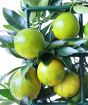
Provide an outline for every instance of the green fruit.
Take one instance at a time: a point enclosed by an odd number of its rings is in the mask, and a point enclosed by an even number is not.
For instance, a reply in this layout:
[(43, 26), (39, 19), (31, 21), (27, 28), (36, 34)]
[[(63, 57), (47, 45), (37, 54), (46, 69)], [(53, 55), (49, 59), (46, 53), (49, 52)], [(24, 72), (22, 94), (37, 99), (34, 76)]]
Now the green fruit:
[(27, 96), (30, 98), (28, 99), (33, 99), (37, 97), (40, 91), (41, 87), (41, 85), (37, 77), (36, 71), (33, 69), (29, 69), (29, 70), (24, 78), (23, 75), (22, 77), (21, 70), (18, 70), (13, 76), (10, 83), (10, 91), (13, 97), (14, 97), (18, 100), (22, 100), (23, 97)]
[(53, 25), (53, 29), (52, 30), (56, 38), (63, 40), (65, 39), (72, 38), (76, 37), (78, 35), (80, 28), (79, 23), (75, 15), (69, 12), (67, 12), (60, 14), (54, 21)]
[(64, 66), (61, 61), (60, 61), (56, 59), (52, 59), (49, 63), (50, 64), (45, 64), (42, 62), (40, 62), (38, 66), (37, 73), (38, 77), (42, 84), (43, 83), (45, 85), (51, 86), (55, 86), (57, 83), (61, 83), (64, 77), (65, 72), (64, 67)]
[(30, 28), (26, 28), (28, 29), (24, 29), (20, 31), (19, 31), (15, 38), (14, 43), (15, 48), (18, 54), (22, 56), (22, 57), (29, 58), (33, 58), (38, 56), (39, 51), (43, 50), (45, 47), (45, 41), (43, 36), (41, 32), (40, 32), (36, 29)]

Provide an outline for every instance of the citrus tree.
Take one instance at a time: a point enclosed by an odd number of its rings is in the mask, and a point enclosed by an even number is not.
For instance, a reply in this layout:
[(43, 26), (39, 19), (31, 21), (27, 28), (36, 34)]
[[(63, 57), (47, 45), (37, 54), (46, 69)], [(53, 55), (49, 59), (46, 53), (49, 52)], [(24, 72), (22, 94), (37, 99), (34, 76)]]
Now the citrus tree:
[[(17, 67), (12, 70), (8, 73), (7, 73), (0, 78), (0, 84), (1, 88), (0, 89), (0, 101), (1, 101), (0, 105), (9, 105), (15, 102), (15, 103), (23, 105), (33, 105), (49, 103), (51, 104), (55, 102), (55, 103), (66, 102), (66, 104), (71, 105), (77, 105), (80, 101), (81, 96), (83, 91), (84, 95), (84, 99), (85, 101), (88, 97), (87, 90), (88, 92), (88, 75), (87, 70), (88, 66), (85, 54), (88, 55), (87, 52), (88, 48), (84, 46), (88, 46), (87, 43), (88, 38), (84, 38), (88, 35), (88, 24), (84, 26), (83, 27), (82, 20), (82, 15), (79, 14), (87, 13), (88, 11), (88, 7), (85, 6), (87, 2), (83, 2), (79, 0), (72, 0), (71, 2), (67, 2), (65, 3), (60, 0), (21, 0), (21, 3), (22, 11), (19, 11), (19, 14), (14, 11), (7, 8), (3, 8), (3, 14), (8, 24), (4, 25), (8, 34), (9, 35), (4, 35), (0, 36), (0, 47), (2, 47), (8, 49), (8, 52), (14, 56), (23, 60), (22, 65), (21, 67)], [(58, 95), (57, 99), (52, 100), (51, 97), (56, 96), (54, 95)], [(6, 78), (9, 78), (8, 81), (5, 81)], [(84, 35), (85, 37), (83, 37), (83, 32), (84, 30)], [(79, 16), (80, 18), (77, 17)]]

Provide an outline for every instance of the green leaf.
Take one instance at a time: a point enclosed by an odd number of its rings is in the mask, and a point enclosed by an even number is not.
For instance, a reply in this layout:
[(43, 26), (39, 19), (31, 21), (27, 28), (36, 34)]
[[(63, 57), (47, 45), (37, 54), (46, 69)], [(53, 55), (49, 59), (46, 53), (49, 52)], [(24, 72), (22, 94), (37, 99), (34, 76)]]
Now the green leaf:
[(83, 53), (87, 51), (82, 47), (80, 46), (76, 48), (79, 52), (79, 53)]
[(3, 8), (3, 14), (8, 23), (18, 29), (24, 29), (26, 26), (24, 18), (22, 17), (14, 11), (9, 9)]
[[(0, 95), (11, 100), (14, 100), (13, 96), (11, 94), (9, 89), (0, 89)], [(1, 105), (1, 104), (0, 103), (0, 105)]]
[(32, 67), (33, 64), (30, 60), (27, 65), (21, 68), (21, 72), (23, 77), (25, 77), (26, 74), (31, 67)]
[(81, 38), (74, 38), (70, 39), (64, 40), (67, 41), (67, 45), (79, 46), (84, 43), (86, 42), (86, 40)]
[(61, 55), (62, 56), (67, 56), (71, 55), (75, 53), (79, 53), (77, 52), (79, 51), (71, 47), (65, 46), (63, 47), (62, 47), (57, 50), (57, 54)]
[(16, 28), (11, 25), (3, 25), (5, 28), (11, 31), (19, 32), (18, 31), (20, 30)]
[(58, 40), (59, 41), (54, 41), (50, 43), (52, 44), (48, 47), (55, 48), (62, 46), (66, 43), (66, 41)]
[(0, 105), (12, 105), (14, 102), (10, 100), (5, 100), (1, 102)]
[(72, 70), (73, 65), (70, 57), (62, 57), (62, 60), (66, 67), (70, 70)]
[(10, 48), (14, 47), (14, 41), (13, 43), (14, 38), (12, 36), (6, 35), (0, 35), (0, 45), (1, 47)]
[(88, 13), (88, 7), (87, 7), (83, 5), (77, 5), (73, 7), (73, 9), (76, 13), (81, 14)]

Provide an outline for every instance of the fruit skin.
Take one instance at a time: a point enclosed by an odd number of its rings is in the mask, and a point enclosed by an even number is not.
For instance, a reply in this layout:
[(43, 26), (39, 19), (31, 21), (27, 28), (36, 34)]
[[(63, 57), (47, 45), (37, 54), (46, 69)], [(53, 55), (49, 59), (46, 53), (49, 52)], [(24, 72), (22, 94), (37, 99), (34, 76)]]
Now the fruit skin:
[(18, 32), (18, 33), (15, 38), (14, 43), (15, 48), (18, 54), (22, 56), (22, 57), (29, 58), (33, 58), (38, 56), (39, 51), (43, 50), (45, 47), (45, 41), (43, 36), (41, 32), (40, 32), (36, 29), (31, 28), (28, 28), (24, 29)]
[(80, 85), (80, 81), (79, 76), (78, 76), (72, 72), (70, 72), (66, 71), (64, 79), (61, 83), (61, 84), (54, 86), (54, 90), (56, 94), (60, 96), (65, 98), (69, 98), (75, 95), (75, 93), (76, 95), (78, 91), (79, 93)]
[(63, 80), (65, 72), (64, 67), (64, 66), (61, 61), (60, 61), (56, 59), (52, 59), (49, 63), (48, 65), (47, 63), (47, 65), (42, 62), (40, 62), (37, 69), (37, 73), (38, 77), (42, 84), (50, 86), (54, 86), (58, 83), (61, 83), (62, 79)]
[(84, 27), (84, 33), (87, 38), (88, 38), (88, 23), (86, 23), (86, 25)]
[(76, 37), (78, 35), (80, 28), (79, 23), (75, 15), (69, 12), (67, 12), (60, 14), (54, 21), (53, 25), (53, 29), (52, 30), (56, 38), (63, 40), (65, 39), (72, 38)]
[(10, 85), (10, 91), (12, 95), (13, 96), (18, 100), (23, 100), (21, 99), (25, 96), (28, 96), (30, 98), (28, 99), (33, 99), (37, 97), (39, 93), (41, 88), (41, 84), (38, 79), (37, 76), (36, 71), (33, 69), (29, 69), (29, 70), (26, 75), (26, 77), (23, 77), (21, 73), (21, 70), (18, 70), (14, 75), (11, 80)]

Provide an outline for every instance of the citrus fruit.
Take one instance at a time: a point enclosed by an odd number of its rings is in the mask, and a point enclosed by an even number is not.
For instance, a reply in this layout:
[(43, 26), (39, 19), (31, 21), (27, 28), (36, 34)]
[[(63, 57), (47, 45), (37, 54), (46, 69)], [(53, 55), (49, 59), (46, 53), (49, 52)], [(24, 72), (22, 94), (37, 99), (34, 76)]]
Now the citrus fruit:
[(88, 23), (86, 23), (86, 25), (84, 27), (84, 31), (85, 37), (87, 37), (88, 39)]
[(10, 89), (11, 93), (16, 99), (21, 100), (24, 96), (28, 96), (30, 100), (31, 99), (32, 99), (36, 98), (40, 91), (41, 85), (41, 84), (38, 79), (37, 76), (36, 71), (35, 70), (31, 68), (31, 70), (30, 68), (25, 77), (23, 75), (22, 77), (21, 70), (18, 70), (13, 76), (10, 82)]
[(42, 84), (50, 86), (52, 86), (56, 85), (56, 84), (61, 82), (63, 80), (65, 72), (64, 70), (64, 66), (61, 61), (56, 59), (52, 59), (49, 63), (50, 64), (45, 64), (45, 63), (41, 61), (38, 66), (37, 73), (38, 77)]
[(36, 29), (30, 28), (26, 28), (28, 29), (24, 29), (20, 31), (19, 31), (15, 38), (14, 43), (15, 48), (18, 54), (22, 56), (22, 57), (29, 58), (33, 58), (38, 56), (39, 51), (43, 50), (45, 47), (45, 41), (43, 36), (41, 32), (40, 32)]
[(62, 97), (67, 98), (74, 96), (74, 95), (78, 93), (76, 92), (79, 92), (80, 84), (80, 80), (78, 76), (79, 75), (77, 75), (72, 72), (68, 72), (66, 71), (64, 79), (61, 83), (61, 84), (54, 86), (54, 90), (56, 94)]
[(69, 12), (65, 12), (61, 14), (54, 20), (53, 27), (53, 29), (52, 30), (56, 38), (63, 40), (66, 39), (76, 37), (78, 35), (79, 31), (80, 28), (79, 23), (75, 15)]

